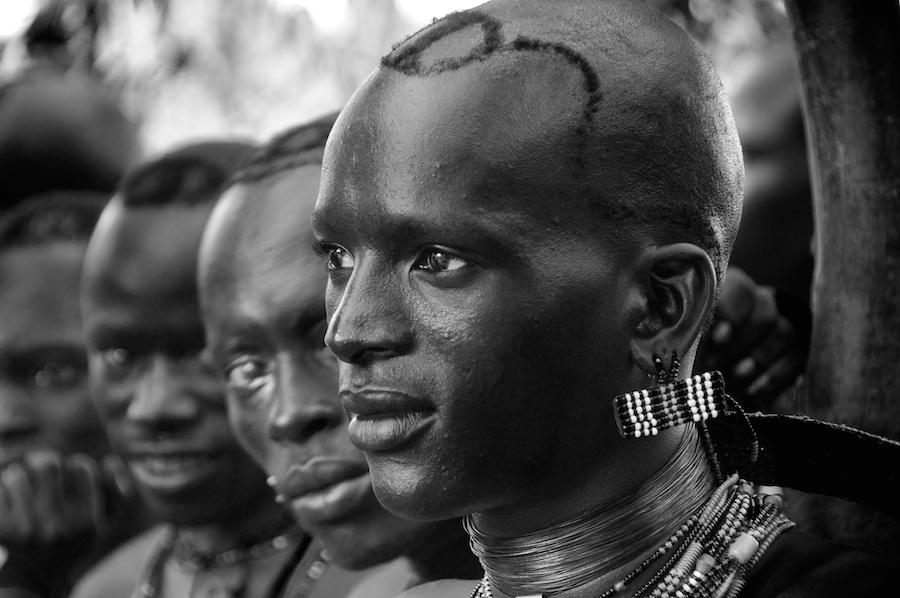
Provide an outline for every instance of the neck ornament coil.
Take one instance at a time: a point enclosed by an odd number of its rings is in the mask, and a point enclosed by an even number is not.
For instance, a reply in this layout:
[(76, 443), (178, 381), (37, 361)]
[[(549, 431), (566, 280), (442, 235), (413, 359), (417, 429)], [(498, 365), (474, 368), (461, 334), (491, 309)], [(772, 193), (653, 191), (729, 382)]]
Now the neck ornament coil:
[(464, 525), (469, 534), (472, 551), (479, 559), (491, 584), (508, 595), (545, 595), (558, 593), (585, 584), (634, 560), (668, 541), (673, 545), (689, 532), (695, 521), (693, 517), (712, 493), (715, 485), (702, 447), (694, 434), (685, 434), (673, 458), (646, 482), (633, 491), (605, 505), (589, 515), (516, 537), (506, 538), (493, 537), (478, 531), (471, 516), (465, 518)]

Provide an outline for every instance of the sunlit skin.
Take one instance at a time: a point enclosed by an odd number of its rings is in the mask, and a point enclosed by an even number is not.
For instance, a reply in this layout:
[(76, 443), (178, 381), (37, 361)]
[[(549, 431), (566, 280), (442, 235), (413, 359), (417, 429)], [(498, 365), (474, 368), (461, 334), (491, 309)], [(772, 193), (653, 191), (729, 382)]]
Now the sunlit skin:
[(85, 453), (96, 458), (106, 454), (108, 444), (103, 427), (95, 412), (88, 393), (87, 364), (77, 293), (86, 243), (74, 241), (59, 241), (40, 245), (0, 249), (0, 336), (0, 466), (21, 457), (31, 449), (51, 449), (66, 454)]
[(196, 263), (201, 235), (214, 202), (193, 206), (127, 207), (116, 197), (101, 217), (86, 258), (82, 305), (87, 335), (92, 391), (115, 450), (124, 456), (134, 474), (139, 490), (153, 512), (163, 520), (183, 526), (217, 525), (216, 531), (204, 537), (213, 549), (226, 538), (259, 531), (262, 525), (272, 521), (280, 511), (265, 483), (265, 475), (240, 446), (229, 429), (223, 383), (204, 352), (205, 339), (196, 292)]
[[(480, 531), (498, 536), (513, 536), (575, 518), (637, 487), (668, 460), (685, 429), (673, 429), (640, 443), (624, 441), (616, 432), (611, 405), (614, 395), (652, 385), (653, 354), (682, 356), (682, 371), (690, 371), (697, 340), (713, 307), (719, 279), (710, 254), (666, 222), (644, 227), (638, 217), (622, 218), (622, 206), (655, 200), (670, 179), (675, 187), (685, 153), (671, 126), (672, 109), (660, 110), (660, 80), (681, 93), (680, 81), (696, 79), (697, 53), (676, 27), (636, 5), (624, 16), (653, 34), (630, 38), (627, 52), (618, 47), (608, 52), (640, 56), (637, 64), (597, 75), (602, 95), (591, 117), (586, 74), (554, 51), (519, 50), (508, 45), (482, 60), (461, 60), (488, 34), (484, 19), (424, 45), (394, 68), (383, 66), (370, 76), (341, 114), (326, 147), (322, 184), (313, 217), (314, 234), (326, 253), (329, 270), (326, 343), (340, 360), (341, 399), (351, 418), (350, 436), (368, 457), (377, 496), (388, 509), (408, 517), (431, 519), (472, 513)], [(703, 136), (690, 139), (692, 151), (721, 155), (722, 180), (740, 182), (740, 153), (734, 132), (723, 145)], [(542, 26), (536, 3), (498, 36), (504, 40)], [(562, 596), (591, 596), (603, 590), (625, 567)], [(495, 14), (515, 14), (517, 3), (496, 3)], [(669, 162), (669, 169), (652, 179), (646, 169)], [(663, 53), (654, 27), (667, 32)], [(440, 69), (458, 59), (464, 67)], [(643, 169), (632, 165), (635, 159), (647, 160)]]
[[(629, 469), (611, 468), (604, 463), (635, 449), (617, 440), (608, 401), (620, 388), (639, 387), (647, 377), (630, 359), (630, 333), (643, 315), (631, 278), (616, 275), (639, 259), (641, 245), (636, 238), (611, 246), (586, 233), (583, 212), (572, 209), (572, 202), (544, 202), (543, 196), (564, 196), (567, 166), (554, 156), (563, 149), (522, 156), (514, 142), (519, 129), (513, 122), (471, 122), (441, 116), (474, 111), (478, 106), (466, 89), (481, 82), (466, 72), (453, 73), (455, 86), (425, 80), (409, 91), (404, 76), (379, 72), (363, 90), (367, 101), (351, 104), (336, 125), (344, 143), (331, 145), (315, 221), (317, 235), (330, 254), (329, 312), (331, 318), (327, 342), (341, 361), (341, 389), (348, 412), (359, 412), (354, 397), (360, 394), (407, 396), (418, 414), (408, 420), (423, 428), (398, 447), (366, 449), (379, 496), (388, 508), (422, 519), (514, 508), (515, 516), (535, 525), (584, 506), (578, 497), (607, 495), (615, 484), (627, 485), (661, 464), (661, 454)], [(413, 97), (415, 111), (437, 115), (427, 126), (404, 126), (399, 90)], [(504, 170), (535, 171), (540, 163), (541, 180), (510, 181)], [(367, 438), (367, 425), (350, 423), (357, 445)], [(582, 470), (604, 471), (603, 475), (585, 477)], [(516, 86), (510, 95), (530, 96)], [(578, 454), (578, 468), (572, 468), (572, 456)]]
[(336, 562), (355, 570), (407, 554), (419, 576), (426, 580), (444, 577), (477, 577), (479, 571), (458, 521), (423, 523), (401, 519), (384, 510), (374, 496), (364, 454), (351, 444), (339, 394), (337, 361), (324, 344), (326, 268), (313, 249), (314, 241), (309, 220), (319, 186), (320, 165), (311, 164), (251, 182), (241, 182), (225, 193), (208, 227), (201, 254), (200, 287), (211, 351), (228, 382), (229, 413), (236, 434), (247, 450), (278, 482), (275, 490), (284, 496), (301, 525), (323, 542)]

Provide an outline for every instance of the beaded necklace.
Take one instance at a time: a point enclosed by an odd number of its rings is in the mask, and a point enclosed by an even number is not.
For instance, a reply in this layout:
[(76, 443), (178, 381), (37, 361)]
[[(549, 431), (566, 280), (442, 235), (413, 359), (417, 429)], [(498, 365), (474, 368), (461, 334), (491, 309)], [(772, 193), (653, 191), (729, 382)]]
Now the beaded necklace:
[[(763, 486), (756, 493), (751, 485), (734, 474), (715, 490), (696, 515), (692, 516), (658, 549), (633, 570), (596, 598), (609, 598), (618, 593), (630, 593), (634, 596), (654, 598), (697, 598), (711, 596), (730, 598), (736, 597), (743, 587), (745, 575), (758, 561), (778, 536), (795, 525), (782, 515), (783, 501), (780, 488)], [(664, 556), (669, 558), (655, 575), (635, 591), (629, 584), (639, 575)], [(471, 598), (493, 598), (490, 579), (487, 574), (472, 592)], [(529, 597), (537, 598), (545, 594), (530, 594)]]
[[(284, 550), (299, 541), (294, 555), (282, 569), (269, 593), (271, 598), (281, 595), (285, 585), (289, 584), (295, 589), (299, 586), (301, 592), (292, 591), (291, 598), (305, 598), (323, 574), (329, 559), (319, 542), (312, 541), (298, 528), (292, 525), (287, 530), (283, 529), (277, 534), (246, 546), (231, 549), (210, 555), (199, 552), (179, 543), (177, 529), (168, 525), (157, 543), (132, 598), (158, 598), (162, 588), (164, 566), (171, 560), (175, 561), (182, 570), (195, 576), (205, 574), (221, 577), (218, 583), (220, 594), (236, 598), (243, 598), (250, 569), (253, 562)], [(305, 576), (297, 576), (295, 569), (306, 565)], [(242, 564), (241, 571), (229, 571)]]

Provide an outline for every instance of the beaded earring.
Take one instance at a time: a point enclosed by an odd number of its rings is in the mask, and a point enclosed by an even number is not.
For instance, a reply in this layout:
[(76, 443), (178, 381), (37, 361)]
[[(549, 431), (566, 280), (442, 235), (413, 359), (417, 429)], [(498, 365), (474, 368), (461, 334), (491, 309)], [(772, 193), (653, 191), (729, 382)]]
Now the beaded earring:
[(730, 413), (726, 399), (723, 375), (717, 371), (704, 373), (680, 380), (678, 372), (681, 363), (673, 351), (671, 366), (667, 370), (658, 354), (652, 357), (657, 370), (658, 387), (630, 392), (616, 397), (614, 403), (616, 419), (620, 433), (625, 438), (657, 435), (658, 431), (692, 422), (701, 423), (722, 413)]

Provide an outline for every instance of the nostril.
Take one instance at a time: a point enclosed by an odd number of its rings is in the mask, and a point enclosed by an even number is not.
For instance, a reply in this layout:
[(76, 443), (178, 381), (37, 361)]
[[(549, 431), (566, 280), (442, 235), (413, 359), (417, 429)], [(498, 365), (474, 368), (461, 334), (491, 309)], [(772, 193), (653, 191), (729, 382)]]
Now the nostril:
[(332, 427), (327, 419), (323, 418), (319, 418), (308, 423), (304, 428), (301, 435), (303, 440), (309, 440), (317, 434), (326, 430)]

